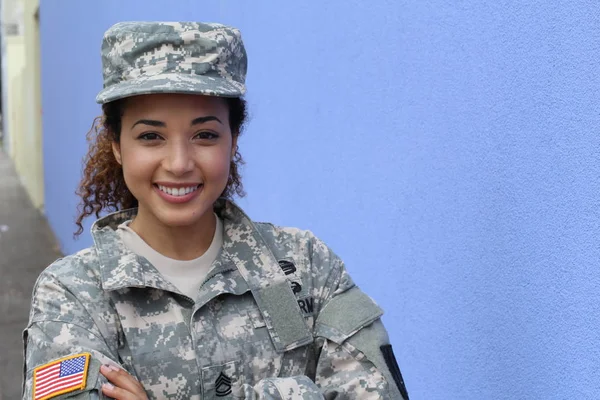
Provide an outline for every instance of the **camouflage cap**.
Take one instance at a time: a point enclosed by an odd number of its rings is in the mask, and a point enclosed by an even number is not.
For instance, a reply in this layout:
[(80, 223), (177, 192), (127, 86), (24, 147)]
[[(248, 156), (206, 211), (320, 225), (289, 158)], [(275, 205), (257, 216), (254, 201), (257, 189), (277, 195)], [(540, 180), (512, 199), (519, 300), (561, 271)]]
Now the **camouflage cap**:
[(198, 94), (228, 97), (239, 97), (245, 93), (245, 79), (247, 68), (247, 58), (239, 29), (219, 24), (194, 22), (120, 22), (108, 29), (104, 36), (102, 46), (102, 55), (104, 87), (96, 97), (96, 101), (101, 104), (127, 97), (144, 94), (161, 93), (177, 93)]

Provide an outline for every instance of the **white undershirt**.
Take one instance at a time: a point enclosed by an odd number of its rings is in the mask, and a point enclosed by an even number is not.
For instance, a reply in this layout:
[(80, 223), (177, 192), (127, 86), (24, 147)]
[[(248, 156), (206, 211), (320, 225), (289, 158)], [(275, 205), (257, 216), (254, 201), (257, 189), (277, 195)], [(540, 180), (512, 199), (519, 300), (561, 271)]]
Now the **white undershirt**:
[(195, 300), (201, 285), (209, 271), (212, 264), (216, 258), (223, 243), (223, 225), (221, 219), (215, 215), (216, 221), (216, 229), (211, 243), (206, 252), (196, 259), (184, 261), (170, 258), (163, 255), (152, 248), (134, 231), (128, 226), (131, 221), (127, 221), (118, 226), (117, 232), (123, 241), (127, 248), (136, 254), (145, 258), (169, 281), (184, 294)]

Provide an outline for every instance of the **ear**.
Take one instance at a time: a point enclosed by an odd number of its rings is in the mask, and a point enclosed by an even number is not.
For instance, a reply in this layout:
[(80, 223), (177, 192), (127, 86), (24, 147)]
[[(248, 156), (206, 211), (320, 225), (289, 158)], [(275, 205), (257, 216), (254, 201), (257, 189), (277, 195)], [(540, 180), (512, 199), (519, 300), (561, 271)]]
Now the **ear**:
[(117, 162), (121, 165), (122, 165), (122, 160), (120, 146), (116, 141), (113, 141), (112, 144), (112, 148), (113, 154)]

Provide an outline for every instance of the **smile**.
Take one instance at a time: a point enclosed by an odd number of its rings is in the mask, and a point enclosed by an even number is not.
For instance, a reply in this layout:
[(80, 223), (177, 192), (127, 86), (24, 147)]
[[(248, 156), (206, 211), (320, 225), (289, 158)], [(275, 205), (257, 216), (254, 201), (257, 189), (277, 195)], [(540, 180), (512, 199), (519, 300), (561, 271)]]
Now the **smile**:
[(169, 195), (178, 197), (180, 196), (184, 196), (197, 190), (201, 185), (192, 186), (186, 187), (175, 188), (171, 188), (161, 185), (156, 185), (160, 191)]

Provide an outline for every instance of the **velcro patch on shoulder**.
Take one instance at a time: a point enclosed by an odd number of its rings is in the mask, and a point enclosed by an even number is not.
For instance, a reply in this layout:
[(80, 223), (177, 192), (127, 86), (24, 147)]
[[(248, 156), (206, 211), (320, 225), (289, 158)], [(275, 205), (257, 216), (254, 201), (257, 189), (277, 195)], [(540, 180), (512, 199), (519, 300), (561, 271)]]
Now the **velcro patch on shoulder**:
[(383, 315), (383, 310), (367, 295), (356, 286), (343, 293), (334, 297), (326, 303), (317, 318), (315, 328), (316, 336), (324, 337), (336, 343), (340, 344), (364, 327), (369, 325), (379, 318)]
[(78, 390), (83, 390), (86, 386), (88, 372), (90, 361), (90, 353), (80, 353), (53, 361), (35, 368), (33, 375), (33, 400), (45, 400), (53, 398), (62, 394), (69, 393)]

